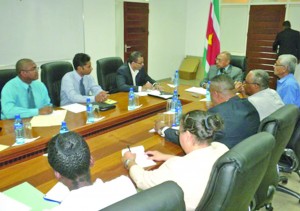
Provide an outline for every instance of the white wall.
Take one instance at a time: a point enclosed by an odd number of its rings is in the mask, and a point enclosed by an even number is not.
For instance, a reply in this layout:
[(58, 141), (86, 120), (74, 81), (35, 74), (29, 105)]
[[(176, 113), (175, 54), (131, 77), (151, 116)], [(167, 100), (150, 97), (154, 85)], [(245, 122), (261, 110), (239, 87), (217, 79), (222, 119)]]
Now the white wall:
[(178, 0), (149, 0), (149, 8), (150, 12), (149, 17), (149, 48), (148, 59), (149, 63), (148, 72), (153, 78), (158, 79), (166, 78), (172, 76), (174, 72), (179, 66), (182, 59), (185, 55), (185, 47), (186, 13), (186, 1)]
[(248, 23), (249, 5), (223, 5), (221, 8), (221, 12), (220, 17), (221, 21), (221, 51), (228, 51), (233, 54), (238, 55), (246, 55), (247, 34), (248, 28)]
[(113, 0), (83, 0), (84, 4), (84, 20), (85, 42), (85, 52), (91, 56), (93, 68), (94, 68), (92, 74), (97, 81), (96, 64), (96, 60), (105, 57), (116, 56), (116, 42), (115, 35), (116, 37), (115, 18), (115, 4)]
[(185, 39), (186, 47), (185, 54), (188, 55), (198, 56), (202, 56), (203, 55), (205, 40), (208, 17), (209, 10), (210, 0), (201, 0), (203, 1), (195, 0), (187, 0), (187, 11), (186, 32), (186, 41)]

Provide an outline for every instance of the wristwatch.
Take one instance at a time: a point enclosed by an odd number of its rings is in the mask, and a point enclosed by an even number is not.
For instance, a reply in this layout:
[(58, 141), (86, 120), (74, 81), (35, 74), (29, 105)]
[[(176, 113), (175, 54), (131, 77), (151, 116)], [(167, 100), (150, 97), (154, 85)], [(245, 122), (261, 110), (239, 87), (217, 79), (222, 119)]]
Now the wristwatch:
[(129, 166), (129, 164), (132, 160), (131, 159), (127, 159), (126, 161), (125, 159), (124, 166), (127, 170)]

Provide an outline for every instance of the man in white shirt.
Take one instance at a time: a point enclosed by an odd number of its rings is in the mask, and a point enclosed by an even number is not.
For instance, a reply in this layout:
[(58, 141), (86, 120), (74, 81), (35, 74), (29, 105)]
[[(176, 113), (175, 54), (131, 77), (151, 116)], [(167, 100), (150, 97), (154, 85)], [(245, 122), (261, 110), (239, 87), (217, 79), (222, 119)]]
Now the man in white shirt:
[(78, 134), (74, 132), (69, 132), (57, 135), (51, 139), (48, 145), (48, 161), (54, 171), (55, 177), (68, 188), (70, 192), (59, 206), (55, 207), (54, 210), (99, 210), (109, 205), (132, 195), (136, 193), (136, 190), (133, 184), (128, 177), (122, 176), (108, 182), (104, 183), (98, 178), (93, 184), (91, 180), (90, 166), (93, 166), (94, 162), (87, 144), (85, 140)]
[(117, 82), (117, 86), (119, 91), (127, 92), (129, 91), (132, 86), (135, 92), (142, 91), (149, 89), (157, 88), (160, 89), (160, 88), (156, 82), (156, 81), (151, 78), (146, 72), (144, 68), (144, 59), (141, 52), (136, 51), (132, 52), (128, 60), (128, 62), (123, 64), (117, 71), (116, 82)]
[(257, 69), (258, 70), (253, 70), (248, 73), (243, 83), (236, 83), (235, 87), (239, 91), (245, 96), (249, 96), (248, 99), (258, 111), (261, 120), (262, 120), (269, 115), (277, 110), (284, 105), (282, 100), (278, 93), (274, 90), (269, 88), (269, 76), (267, 72), (263, 70)]

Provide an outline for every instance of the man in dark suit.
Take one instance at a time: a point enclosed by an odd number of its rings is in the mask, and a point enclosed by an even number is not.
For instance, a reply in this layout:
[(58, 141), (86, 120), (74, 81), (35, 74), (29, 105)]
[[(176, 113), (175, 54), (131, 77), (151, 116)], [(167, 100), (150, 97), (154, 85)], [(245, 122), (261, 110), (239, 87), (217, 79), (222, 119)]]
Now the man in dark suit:
[[(211, 80), (210, 90), (211, 96), (212, 101), (215, 106), (207, 111), (213, 113), (218, 113), (222, 118), (224, 122), (224, 129), (218, 132), (214, 138), (214, 141), (220, 142), (224, 144), (229, 148), (231, 148), (246, 138), (256, 133), (258, 129), (260, 122), (259, 115), (257, 111), (253, 105), (245, 98), (239, 98), (236, 94), (234, 85), (234, 81), (228, 76), (223, 74), (215, 77)], [(166, 139), (174, 143), (179, 144), (179, 138), (177, 134), (176, 130), (168, 128), (156, 121), (155, 129), (159, 134), (164, 135)]]
[[(279, 56), (283, 54), (291, 54), (295, 56), (298, 60), (299, 62), (300, 58), (300, 35), (299, 31), (298, 31), (291, 29), (291, 25), (289, 21), (285, 21), (284, 20), (283, 25), (284, 30), (278, 33), (275, 40), (273, 44), (273, 51), (276, 51), (278, 55)], [(279, 46), (279, 50), (278, 48)]]
[(150, 89), (152, 89), (157, 85), (155, 80), (154, 80), (145, 72), (144, 65), (144, 60), (142, 55), (141, 52), (135, 51), (133, 52), (132, 52), (128, 59), (128, 62), (123, 64), (117, 71), (116, 82), (117, 82), (117, 86), (120, 92), (121, 91), (128, 92), (132, 86), (135, 92)]
[(230, 65), (231, 55), (229, 52), (225, 51), (219, 54), (216, 59), (216, 65), (211, 66), (205, 78), (200, 82), (200, 86), (204, 88), (206, 88), (206, 85), (208, 81), (212, 81), (210, 80), (217, 75), (224, 74), (228, 75), (230, 77), (236, 82), (242, 82), (243, 80), (243, 72), (240, 68)]

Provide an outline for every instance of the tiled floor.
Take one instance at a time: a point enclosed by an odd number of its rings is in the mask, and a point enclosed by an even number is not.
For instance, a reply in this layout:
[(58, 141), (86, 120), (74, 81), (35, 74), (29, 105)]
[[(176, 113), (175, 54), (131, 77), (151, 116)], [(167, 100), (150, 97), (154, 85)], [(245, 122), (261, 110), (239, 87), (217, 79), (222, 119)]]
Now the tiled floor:
[[(280, 192), (277, 191), (274, 196), (272, 203), (274, 210), (275, 211), (300, 211), (300, 205), (299, 200), (292, 196), (284, 193)], [(288, 182), (287, 187), (299, 193), (300, 193), (300, 177), (295, 173), (291, 174), (284, 174), (289, 178)], [(196, 79), (197, 80), (184, 80), (180, 79), (180, 84), (185, 84), (193, 86), (199, 86), (200, 80)], [(265, 209), (266, 208), (262, 208), (258, 211), (264, 211)]]

